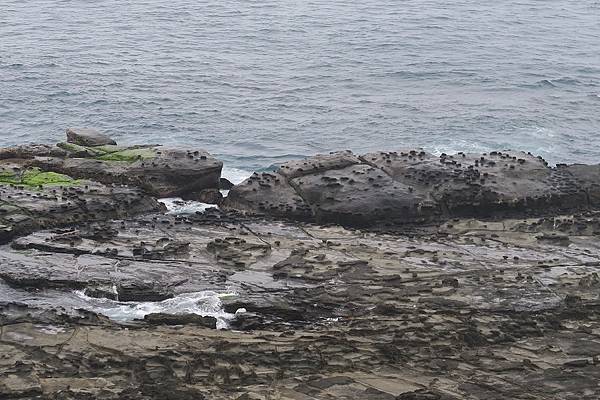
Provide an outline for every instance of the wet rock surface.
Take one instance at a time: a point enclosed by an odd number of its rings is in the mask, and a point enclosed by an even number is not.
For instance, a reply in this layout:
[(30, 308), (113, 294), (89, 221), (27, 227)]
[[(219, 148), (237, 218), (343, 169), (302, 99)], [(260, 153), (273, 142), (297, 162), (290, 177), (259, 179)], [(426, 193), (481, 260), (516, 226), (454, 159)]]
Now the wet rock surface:
[(93, 146), (116, 145), (117, 143), (112, 139), (108, 136), (101, 133), (93, 129), (85, 128), (70, 128), (66, 130), (67, 138), (67, 142), (82, 146)]
[[(152, 181), (152, 190), (142, 181), (126, 181), (130, 186), (96, 182), (129, 173), (150, 160), (179, 158), (157, 146), (119, 147), (113, 144), (94, 146), (87, 144), (37, 145), (0, 149), (0, 398), (55, 399), (391, 399), (448, 400), (459, 399), (597, 399), (600, 393), (600, 212), (595, 210), (599, 177), (597, 166), (548, 166), (539, 157), (513, 152), (435, 157), (422, 152), (374, 153), (362, 156), (342, 152), (289, 163), (274, 172), (257, 174), (232, 189), (224, 210), (213, 208), (200, 213), (168, 213), (149, 193), (171, 190), (162, 177)], [(181, 150), (181, 169), (197, 163), (203, 172), (203, 153)], [(87, 168), (85, 177), (59, 169), (116, 160), (120, 172), (105, 164)], [(200, 192), (176, 180), (173, 191)], [(218, 176), (204, 196), (209, 196), (220, 185)], [(316, 225), (309, 221), (339, 224)], [(361, 230), (340, 225), (364, 226)]]
[(193, 199), (201, 196), (204, 200), (211, 198), (216, 202), (220, 201), (220, 197), (210, 196), (205, 190), (219, 190), (222, 163), (202, 149), (171, 149), (153, 145), (119, 146), (111, 139), (95, 131), (85, 130), (70, 130), (66, 132), (69, 141), (55, 146), (45, 145), (28, 145), (0, 149), (0, 160), (10, 160), (26, 167), (35, 167), (47, 172), (59, 173), (78, 179), (86, 179), (105, 184), (131, 185), (140, 188), (147, 194), (158, 197), (181, 197)]
[(316, 156), (283, 164), (276, 172), (253, 176), (233, 189), (223, 205), (227, 208), (320, 223), (340, 223), (351, 226), (362, 226), (378, 224), (403, 224), (409, 222), (446, 220), (455, 217), (509, 217), (590, 209), (598, 204), (598, 166), (569, 166), (549, 167), (545, 161), (528, 153), (513, 151), (435, 156), (420, 150), (408, 150), (395, 152), (378, 152), (357, 156), (349, 152), (342, 152)]
[[(399, 233), (280, 222), (215, 212), (204, 215), (178, 216), (149, 215), (130, 220), (78, 226), (74, 231), (39, 231), (0, 248), (1, 276), (12, 292), (0, 307), (0, 394), (6, 398), (66, 398), (197, 399), (280, 398), (303, 399), (350, 398), (379, 399), (595, 399), (600, 392), (598, 363), (600, 355), (600, 291), (598, 241), (600, 215), (593, 212), (542, 218), (490, 220), (456, 219), (440, 225), (418, 225)], [(201, 290), (222, 294), (203, 313), (190, 313), (186, 302), (165, 311), (160, 306)], [(119, 322), (102, 316), (109, 301), (116, 308), (155, 303), (147, 312)], [(81, 303), (66, 302), (75, 290), (97, 293)], [(158, 248), (158, 253), (140, 254), (140, 237), (148, 248)]]
[(41, 172), (39, 169), (22, 167), (18, 164), (0, 161), (0, 243), (4, 243), (14, 237), (48, 227), (57, 227), (85, 221), (101, 221), (161, 210), (162, 206), (153, 198), (144, 194), (140, 189), (121, 186), (109, 186), (86, 180), (76, 180), (68, 176), (54, 173)]

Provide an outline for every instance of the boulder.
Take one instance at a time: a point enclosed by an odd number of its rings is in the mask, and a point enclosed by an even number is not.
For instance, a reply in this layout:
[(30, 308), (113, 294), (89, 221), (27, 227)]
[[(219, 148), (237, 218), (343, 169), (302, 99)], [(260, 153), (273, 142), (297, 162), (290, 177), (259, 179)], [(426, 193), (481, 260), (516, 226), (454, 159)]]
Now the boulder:
[(439, 204), (449, 217), (462, 216), (489, 216), (508, 213), (530, 213), (542, 210), (560, 209), (568, 209), (574, 205), (586, 207), (586, 196), (584, 191), (578, 188), (575, 182), (570, 176), (548, 166), (544, 160), (523, 152), (493, 152), (481, 154), (461, 154), (434, 156), (423, 151), (412, 150), (401, 152), (382, 152), (366, 154), (362, 158), (366, 162), (384, 171), (397, 182), (403, 182)]
[(76, 145), (85, 146), (93, 146), (116, 145), (117, 143), (112, 139), (108, 136), (97, 131), (93, 129), (85, 128), (69, 128), (66, 132), (68, 142)]
[(371, 221), (388, 219), (404, 222), (415, 221), (423, 217), (431, 216), (437, 212), (437, 206), (433, 203), (426, 201), (425, 197), (412, 191), (409, 186), (403, 183), (394, 181), (386, 174), (380, 170), (365, 164), (347, 166), (341, 169), (333, 169), (292, 179), (291, 184), (305, 201), (312, 206), (315, 220), (319, 223), (330, 222), (358, 226), (368, 225)]
[(587, 193), (590, 204), (593, 207), (600, 207), (600, 165), (594, 165), (572, 164), (573, 165), (559, 166), (558, 169), (564, 171), (573, 177), (576, 181), (578, 187), (582, 189)]

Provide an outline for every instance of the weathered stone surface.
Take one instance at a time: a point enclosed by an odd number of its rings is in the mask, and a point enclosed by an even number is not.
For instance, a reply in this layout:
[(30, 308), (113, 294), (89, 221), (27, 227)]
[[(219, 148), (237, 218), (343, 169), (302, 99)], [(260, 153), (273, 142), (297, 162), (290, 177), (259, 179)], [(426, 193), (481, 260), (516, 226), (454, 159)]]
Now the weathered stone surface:
[(87, 128), (70, 128), (66, 130), (67, 142), (82, 146), (93, 146), (116, 145), (117, 143), (107, 135), (103, 134), (96, 130)]
[(285, 177), (277, 173), (256, 173), (241, 184), (234, 187), (229, 193), (223, 204), (225, 208), (237, 210), (271, 215), (277, 217), (287, 218), (305, 221), (313, 219), (313, 214), (310, 208), (287, 181)]
[(449, 216), (490, 216), (500, 213), (530, 213), (539, 210), (549, 211), (569, 209), (573, 207), (587, 208), (586, 194), (569, 175), (548, 167), (544, 160), (522, 152), (494, 152), (481, 154), (469, 154), (461, 153), (436, 157), (421, 151), (412, 151), (387, 153), (383, 152), (366, 154), (362, 157), (366, 162), (383, 170), (395, 180), (412, 186), (419, 192), (439, 203)]
[(28, 145), (22, 145), (10, 147), (0, 148), (0, 160), (5, 160), (10, 159), (14, 162), (19, 159), (26, 160), (32, 159), (39, 156), (48, 157), (66, 157), (68, 153), (64, 150), (56, 146), (41, 144), (32, 144)]
[(216, 329), (217, 320), (213, 317), (205, 317), (194, 314), (175, 314), (153, 313), (144, 316), (144, 321), (150, 324), (159, 325), (196, 325), (212, 329)]
[[(96, 288), (95, 281), (160, 282), (166, 289), (168, 276), (174, 294), (206, 289), (236, 294), (223, 299), (222, 310), (236, 315), (229, 325), (236, 330), (215, 330), (215, 318), (182, 312), (154, 312), (122, 325), (72, 305), (72, 286), (57, 287), (45, 282), (35, 290), (21, 286), (4, 288), (0, 279), (0, 395), (4, 398), (38, 397), (42, 398), (173, 399), (289, 398), (296, 399), (474, 399), (561, 400), (566, 398), (595, 399), (600, 389), (598, 363), (600, 326), (597, 239), (600, 216), (591, 212), (583, 214), (527, 219), (482, 220), (456, 219), (440, 225), (423, 226), (406, 234), (267, 221), (223, 215), (218, 220), (198, 215), (187, 217), (148, 216), (129, 221), (79, 227), (72, 231), (41, 232), (16, 240), (14, 246), (0, 248), (0, 271), (15, 270), (20, 262), (21, 274), (45, 268), (59, 278), (68, 265), (72, 272), (65, 280)], [(220, 260), (207, 248), (224, 241), (239, 254), (249, 251), (243, 244), (268, 242), (270, 251), (248, 259), (244, 271), (233, 271), (227, 259)], [(156, 260), (133, 255), (141, 240), (159, 250)], [(569, 246), (539, 237), (568, 236)], [(185, 277), (188, 283), (175, 282)], [(173, 244), (173, 251), (163, 251)]]
[(593, 165), (573, 164), (566, 166), (559, 166), (559, 170), (564, 171), (573, 176), (577, 181), (578, 186), (586, 192), (591, 206), (596, 207), (600, 207), (600, 165)]
[(329, 154), (321, 154), (302, 160), (295, 160), (284, 163), (278, 170), (279, 173), (289, 179), (297, 178), (301, 176), (318, 173), (333, 169), (342, 169), (361, 162), (351, 151), (344, 151), (342, 152), (336, 152)]
[[(598, 202), (600, 176), (592, 166), (588, 168), (575, 166), (552, 168), (542, 159), (523, 152), (493, 152), (481, 154), (464, 154), (435, 156), (420, 150), (408, 150), (397, 152), (375, 152), (358, 157), (348, 152), (320, 155), (303, 160), (286, 163), (271, 176), (277, 177), (277, 185), (256, 176), (233, 188), (224, 204), (226, 208), (302, 220), (312, 220), (320, 223), (331, 222), (357, 226), (369, 224), (398, 224), (449, 219), (455, 217), (499, 217), (540, 214), (549, 214), (573, 210), (584, 210)], [(288, 203), (297, 203), (302, 199), (306, 212), (299, 214)]]
[(342, 169), (333, 169), (292, 179), (290, 183), (305, 201), (312, 206), (316, 222), (331, 222), (356, 226), (368, 225), (374, 221), (388, 220), (398, 222), (414, 222), (422, 218), (433, 216), (437, 211), (437, 205), (414, 192), (405, 184), (394, 181), (382, 171), (364, 164), (350, 166)]
[(37, 157), (32, 163), (45, 170), (63, 173), (78, 178), (84, 178), (108, 184), (113, 183), (130, 185), (140, 187), (149, 194), (159, 197), (181, 197), (188, 198), (207, 189), (218, 189), (222, 163), (214, 158), (204, 151), (195, 151), (171, 149), (165, 149), (161, 147), (138, 147), (122, 149), (118, 148), (72, 148), (70, 153), (78, 157), (59, 158), (55, 157)]
[(162, 205), (152, 198), (142, 193), (139, 189), (119, 186), (111, 187), (89, 181), (79, 181), (65, 175), (44, 172), (34, 168), (23, 168), (19, 165), (4, 161), (0, 165), (0, 241), (5, 242), (10, 238), (48, 227), (58, 227), (85, 221), (95, 221), (126, 217), (141, 213), (162, 210)]
[[(236, 212), (214, 210), (194, 215), (163, 215), (156, 201), (134, 188), (99, 184), (34, 168), (31, 163), (57, 159), (128, 163), (156, 160), (161, 147), (118, 148), (114, 146), (85, 147), (62, 145), (65, 155), (52, 155), (50, 147), (10, 150), (0, 165), (0, 236), (11, 243), (0, 247), (0, 398), (81, 399), (259, 399), (263, 398), (316, 399), (439, 399), (596, 400), (600, 391), (600, 295), (598, 243), (600, 215), (594, 210), (559, 216), (560, 210), (596, 207), (597, 167), (566, 166), (549, 169), (542, 160), (521, 153), (433, 157), (424, 153), (375, 153), (358, 158), (346, 152), (289, 164), (287, 170), (257, 175), (232, 189), (229, 208), (295, 219), (363, 225), (376, 220), (375, 226), (359, 230), (261, 218)], [(399, 224), (424, 220), (427, 224)], [(185, 155), (195, 163), (193, 151)]]

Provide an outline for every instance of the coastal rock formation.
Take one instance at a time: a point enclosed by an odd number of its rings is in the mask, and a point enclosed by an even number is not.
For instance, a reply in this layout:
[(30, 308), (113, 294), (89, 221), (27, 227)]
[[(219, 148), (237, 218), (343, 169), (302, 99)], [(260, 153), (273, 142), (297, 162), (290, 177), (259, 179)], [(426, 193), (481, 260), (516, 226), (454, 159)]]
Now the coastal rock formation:
[(286, 163), (273, 173), (256, 174), (232, 189), (224, 204), (226, 208), (319, 223), (337, 223), (354, 226), (363, 226), (377, 223), (396, 224), (443, 220), (456, 217), (499, 217), (551, 213), (586, 209), (598, 205), (600, 174), (596, 166), (549, 167), (545, 161), (528, 153), (510, 151), (479, 154), (433, 155), (422, 151), (410, 150), (397, 152), (378, 152), (357, 156), (349, 152), (332, 153)]
[(224, 207), (193, 213), (168, 211), (151, 194), (175, 194), (216, 201), (221, 164), (206, 153), (149, 146), (84, 145), (63, 142), (57, 146), (31, 145), (0, 150), (0, 398), (12, 399), (260, 399), (473, 400), (504, 399), (530, 400), (597, 399), (600, 392), (600, 289), (598, 243), (600, 232), (600, 166), (574, 165), (547, 166), (543, 160), (523, 152), (501, 152), (434, 156), (420, 151), (370, 153), (362, 156), (341, 152), (286, 163), (275, 172), (256, 174), (232, 189)]
[[(382, 233), (263, 220), (217, 213), (210, 215), (173, 216), (149, 215), (132, 220), (80, 225), (68, 231), (42, 231), (16, 240), (0, 250), (0, 398), (209, 399), (287, 398), (296, 399), (499, 399), (540, 400), (574, 398), (595, 400), (600, 391), (598, 361), (600, 336), (597, 240), (600, 226), (598, 213), (496, 221), (461, 219), (404, 233)], [(97, 313), (129, 315), (129, 320), (109, 319)], [(139, 247), (159, 250), (145, 255)], [(245, 260), (234, 269), (230, 260)]]
[(117, 143), (112, 139), (108, 136), (101, 133), (93, 129), (85, 128), (70, 128), (66, 131), (68, 144), (70, 143), (82, 146), (93, 146), (116, 145)]
[(118, 186), (109, 186), (86, 180), (76, 180), (69, 176), (52, 172), (44, 172), (37, 168), (29, 168), (5, 160), (0, 162), (0, 243), (4, 243), (14, 237), (48, 227), (58, 227), (85, 221), (101, 221), (132, 216), (140, 213), (160, 211), (163, 206), (153, 198), (146, 195), (137, 188)]
[(54, 172), (67, 175), (77, 179), (87, 179), (106, 184), (128, 185), (138, 187), (150, 195), (157, 197), (182, 197), (188, 199), (211, 199), (218, 203), (222, 197), (213, 195), (219, 188), (222, 163), (203, 150), (177, 149), (170, 149), (154, 145), (132, 146), (125, 147), (114, 145), (114, 141), (99, 134), (94, 131), (68, 130), (69, 142), (56, 144), (58, 146), (40, 145), (18, 146), (0, 150), (0, 159), (10, 160), (17, 159), (20, 164), (25, 166), (36, 167), (46, 172)]

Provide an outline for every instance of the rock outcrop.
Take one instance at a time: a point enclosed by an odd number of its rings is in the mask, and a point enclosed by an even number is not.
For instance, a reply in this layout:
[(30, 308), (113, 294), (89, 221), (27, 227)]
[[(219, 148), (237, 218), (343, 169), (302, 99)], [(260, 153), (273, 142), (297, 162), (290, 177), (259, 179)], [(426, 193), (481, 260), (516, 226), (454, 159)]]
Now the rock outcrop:
[(68, 142), (60, 143), (56, 146), (41, 145), (18, 146), (0, 150), (0, 159), (18, 159), (21, 165), (39, 168), (44, 171), (64, 174), (77, 179), (86, 179), (105, 184), (129, 185), (141, 188), (146, 194), (157, 197), (182, 197), (188, 199), (211, 199), (217, 203), (221, 198), (218, 193), (222, 163), (203, 150), (171, 149), (154, 145), (132, 146), (117, 146), (113, 140), (92, 130), (71, 130), (67, 130)]
[[(225, 208), (190, 214), (169, 214), (153, 195), (173, 194), (208, 199), (218, 190), (221, 164), (207, 153), (150, 146), (119, 147), (80, 130), (74, 144), (19, 146), (0, 150), (0, 399), (174, 399), (288, 399), (445, 400), (474, 399), (558, 400), (569, 399), (596, 400), (600, 391), (600, 289), (598, 243), (600, 231), (600, 166), (574, 165), (547, 166), (543, 160), (522, 152), (501, 152), (434, 156), (420, 151), (370, 153), (361, 157), (345, 151), (287, 163), (274, 172), (256, 174), (231, 190)], [(358, 230), (330, 223), (370, 227)]]
[[(481, 399), (554, 400), (572, 398), (595, 400), (600, 389), (600, 336), (597, 238), (600, 231), (600, 216), (596, 213), (498, 221), (458, 219), (405, 233), (379, 233), (240, 217), (216, 212), (212, 217), (197, 215), (187, 217), (154, 215), (90, 225), (83, 223), (68, 230), (40, 231), (0, 248), (0, 398), (139, 399), (249, 399), (276, 398), (305, 399)], [(200, 290), (214, 293), (208, 297), (196, 295)], [(114, 318), (128, 312), (131, 318), (123, 320)]]
[(69, 176), (52, 172), (45, 172), (37, 168), (24, 167), (20, 164), (5, 160), (0, 162), (0, 243), (4, 243), (16, 236), (23, 235), (43, 228), (64, 226), (85, 221), (102, 221), (132, 216), (137, 214), (160, 211), (164, 208), (157, 200), (143, 193), (139, 188), (120, 186), (108, 186), (88, 180), (76, 180)]
[(117, 143), (112, 139), (108, 136), (101, 133), (93, 129), (85, 128), (69, 128), (66, 133), (67, 135), (67, 142), (82, 146), (93, 146), (116, 145)]
[(349, 152), (332, 153), (286, 163), (272, 173), (256, 174), (232, 189), (224, 204), (225, 208), (298, 220), (359, 226), (378, 224), (397, 224), (444, 220), (457, 217), (499, 217), (544, 214), (586, 209), (597, 206), (600, 195), (600, 171), (597, 166), (569, 166), (549, 167), (545, 161), (528, 153), (510, 151), (479, 154), (434, 155), (418, 150), (396, 152), (378, 152), (357, 156)]

